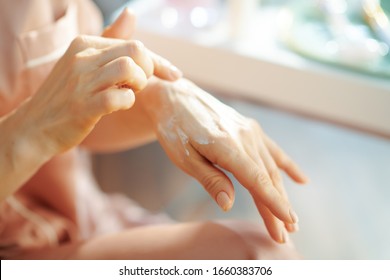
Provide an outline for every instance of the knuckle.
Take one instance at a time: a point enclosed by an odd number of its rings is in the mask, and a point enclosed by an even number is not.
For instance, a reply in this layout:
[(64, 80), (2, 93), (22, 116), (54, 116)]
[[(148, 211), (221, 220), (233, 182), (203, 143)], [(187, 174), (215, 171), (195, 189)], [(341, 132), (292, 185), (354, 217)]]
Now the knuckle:
[(279, 184), (281, 181), (282, 180), (281, 175), (279, 171), (279, 170), (275, 167), (273, 168), (269, 171), (269, 175), (272, 181), (273, 182)]
[(79, 35), (74, 39), (73, 40), (70, 46), (70, 48), (73, 52), (77, 52), (84, 49), (86, 47), (87, 43), (87, 36), (83, 35)]
[(123, 74), (128, 75), (132, 74), (132, 73), (131, 69), (134, 64), (134, 62), (131, 58), (126, 56), (127, 57), (123, 57), (119, 58), (116, 65), (117, 65), (117, 69), (118, 73), (125, 73)]
[(129, 46), (130, 49), (129, 50), (132, 55), (138, 57), (143, 53), (145, 48), (144, 44), (141, 41), (137, 40), (133, 40), (135, 41), (131, 41), (128, 46)]
[(213, 172), (209, 172), (211, 173), (204, 174), (202, 177), (200, 181), (203, 186), (205, 187), (208, 192), (213, 194), (217, 192), (223, 184), (223, 179), (221, 175), (217, 173)]
[[(223, 145), (227, 148), (231, 149), (231, 148), (236, 146), (236, 142), (229, 133), (224, 130), (225, 129), (218, 125), (214, 128), (214, 127), (208, 129), (208, 133), (212, 134), (216, 138), (219, 143)], [(233, 149), (232, 153), (234, 151)]]
[(131, 56), (138, 65), (142, 68), (145, 73), (147, 77), (153, 76), (152, 75), (154, 71), (154, 66), (151, 58), (149, 53), (147, 52), (146, 48), (142, 42), (137, 40), (131, 42), (130, 45), (131, 51), (130, 49)]
[(226, 160), (230, 162), (236, 162), (240, 156), (240, 154), (239, 149), (232, 145), (231, 145), (227, 147), (226, 148)]
[(213, 144), (215, 145), (220, 145), (220, 152), (214, 153), (213, 154), (212, 161), (216, 163), (217, 165), (222, 166), (226, 166), (238, 160), (240, 156), (240, 152), (239, 149), (231, 139), (227, 138), (228, 139), (222, 139), (224, 140), (219, 142), (217, 141)]
[(263, 133), (263, 129), (262, 128), (258, 122), (258, 121), (252, 118), (248, 118), (247, 116), (247, 120), (250, 126), (255, 129), (259, 131), (261, 133)]
[(71, 69), (77, 69), (82, 68), (84, 67), (88, 57), (97, 52), (94, 48), (88, 46), (88, 42), (87, 36), (81, 35), (75, 38), (72, 42), (68, 50), (65, 55), (69, 65)]
[(266, 172), (259, 170), (255, 170), (253, 174), (253, 177), (256, 183), (258, 183), (260, 187), (269, 187), (270, 185), (270, 180), (268, 174)]

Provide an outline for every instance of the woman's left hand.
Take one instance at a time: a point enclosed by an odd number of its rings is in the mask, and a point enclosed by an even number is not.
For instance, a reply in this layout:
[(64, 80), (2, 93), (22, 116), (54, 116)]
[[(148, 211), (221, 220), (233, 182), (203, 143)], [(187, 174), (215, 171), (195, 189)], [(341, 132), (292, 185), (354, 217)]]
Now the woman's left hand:
[(243, 116), (228, 106), (222, 103), (189, 81), (182, 79), (173, 83), (155, 79), (137, 96), (151, 119), (160, 143), (172, 161), (184, 171), (199, 181), (223, 210), (227, 211), (232, 207), (234, 199), (234, 190), (233, 185), (224, 170), (231, 172), (240, 183), (250, 192), (272, 238), (279, 243), (287, 242), (288, 236), (287, 231), (296, 231), (298, 219), (288, 200), (279, 169), (284, 170), (292, 179), (299, 183), (305, 183), (307, 179), (294, 163), (264, 132), (256, 121)]
[[(293, 180), (299, 183), (305, 183), (307, 179), (294, 163), (262, 130), (258, 123), (241, 115), (231, 108), (223, 104), (188, 81), (183, 80), (173, 83), (166, 82), (152, 78), (146, 88), (137, 95), (137, 102), (142, 102), (142, 107), (151, 120), (159, 140), (168, 155), (174, 163), (184, 171), (199, 181), (210, 195), (214, 198), (220, 207), (226, 211), (232, 207), (234, 199), (234, 189), (232, 183), (223, 170), (231, 172), (246, 189), (250, 192), (272, 238), (281, 243), (287, 241), (288, 236), (286, 230), (290, 232), (297, 230), (297, 217), (290, 205), (283, 184), (280, 173), (280, 169), (284, 170)], [(125, 9), (119, 18), (103, 32), (103, 36), (115, 38), (128, 39), (132, 37), (135, 27), (135, 16), (131, 11)]]

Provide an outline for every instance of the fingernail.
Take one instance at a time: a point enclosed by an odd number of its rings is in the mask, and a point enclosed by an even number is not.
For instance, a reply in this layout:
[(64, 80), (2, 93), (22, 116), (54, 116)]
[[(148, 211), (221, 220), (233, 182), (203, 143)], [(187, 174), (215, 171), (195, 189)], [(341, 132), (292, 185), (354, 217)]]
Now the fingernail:
[(284, 227), (283, 229), (282, 227), (281, 234), (281, 243), (285, 243), (289, 242), (289, 235)]
[(289, 211), (291, 219), (293, 223), (294, 224), (298, 223), (299, 219), (297, 215), (294, 210), (290, 209)]
[(227, 193), (223, 191), (222, 191), (220, 192), (219, 192), (216, 198), (217, 203), (219, 206), (223, 211), (227, 211), (230, 210), (232, 202)]
[(170, 65), (169, 67), (170, 73), (171, 78), (174, 80), (176, 80), (182, 77), (183, 75), (181, 71), (175, 66), (174, 65)]
[(286, 224), (286, 227), (289, 232), (295, 232), (299, 231), (299, 224), (297, 223), (293, 224)]
[(125, 7), (122, 11), (119, 17), (123, 17), (127, 14), (129, 14), (130, 10), (128, 7)]
[(310, 183), (310, 178), (304, 174), (302, 172), (301, 176), (303, 180), (303, 183), (308, 184), (306, 183)]

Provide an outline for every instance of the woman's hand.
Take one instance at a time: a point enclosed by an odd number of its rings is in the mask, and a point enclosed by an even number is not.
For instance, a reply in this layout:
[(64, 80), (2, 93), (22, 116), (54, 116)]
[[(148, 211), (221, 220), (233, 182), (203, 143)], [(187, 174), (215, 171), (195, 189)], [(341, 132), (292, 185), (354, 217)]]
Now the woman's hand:
[(102, 116), (116, 111), (130, 108), (134, 102), (134, 93), (140, 91), (146, 86), (148, 79), (152, 74), (170, 80), (175, 80), (182, 74), (168, 62), (160, 57), (158, 57), (145, 48), (141, 42), (133, 40), (122, 40), (88, 36), (80, 36), (74, 40), (63, 57), (58, 62), (52, 72), (36, 94), (26, 105), (23, 111), (26, 120), (33, 128), (43, 132), (42, 140), (51, 145), (56, 152), (66, 150), (80, 143)]
[(241, 115), (233, 109), (225, 105), (187, 80), (182, 79), (174, 83), (169, 83), (156, 79), (139, 95), (140, 99), (155, 128), (159, 141), (172, 161), (184, 171), (199, 181), (224, 211), (228, 210), (232, 207), (234, 199), (234, 191), (232, 183), (223, 170), (231, 172), (244, 187), (250, 192), (272, 238), (276, 241), (282, 243), (286, 242), (288, 238), (287, 230), (291, 232), (297, 230), (298, 218), (290, 205), (284, 188), (279, 169), (283, 170), (298, 183), (304, 183), (307, 179), (293, 162), (262, 130), (258, 123)]
[(100, 37), (80, 36), (75, 39), (34, 96), (27, 100), (11, 113), (0, 118), (0, 132), (5, 137), (0, 137), (0, 177), (2, 181), (0, 191), (0, 201), (10, 195), (31, 178), (34, 173), (46, 162), (56, 155), (79, 144), (90, 132), (101, 117), (115, 111), (127, 109), (133, 106), (134, 100), (134, 93), (140, 91), (146, 86), (148, 78), (153, 75), (169, 80), (174, 80), (180, 77), (181, 73), (166, 60), (153, 54), (138, 41), (130, 40), (109, 39)]

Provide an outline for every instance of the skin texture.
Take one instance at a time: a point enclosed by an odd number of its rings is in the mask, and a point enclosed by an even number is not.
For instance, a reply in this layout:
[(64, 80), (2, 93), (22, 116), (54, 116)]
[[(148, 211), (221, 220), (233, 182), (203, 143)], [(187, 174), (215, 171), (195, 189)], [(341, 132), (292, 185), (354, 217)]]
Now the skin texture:
[[(92, 151), (114, 151), (126, 149), (158, 139), (168, 155), (177, 166), (200, 182), (211, 196), (226, 211), (233, 206), (234, 192), (232, 184), (225, 174), (225, 170), (230, 171), (251, 194), (272, 239), (280, 243), (289, 243), (287, 231), (297, 231), (297, 218), (288, 201), (280, 176), (280, 168), (299, 184), (307, 180), (297, 167), (277, 145), (269, 139), (256, 122), (241, 115), (185, 79), (181, 79), (181, 72), (164, 59), (149, 51), (138, 41), (130, 40), (135, 20), (132, 12), (125, 10), (115, 23), (104, 31), (103, 37), (81, 36), (75, 39), (36, 94), (15, 110), (0, 120), (0, 132), (13, 137), (1, 137), (0, 142), (0, 176), (2, 180), (0, 199), (4, 199), (22, 187), (36, 199), (45, 203), (72, 220), (76, 219), (71, 191), (74, 175), (80, 169), (73, 148), (80, 144)], [(144, 227), (53, 248), (30, 252), (20, 258), (158, 258), (183, 258), (188, 259), (209, 258), (295, 258), (299, 256), (291, 245), (281, 247), (264, 234), (262, 230), (251, 224), (206, 222), (200, 223)], [(56, 186), (56, 197), (62, 197), (64, 202), (54, 202), (39, 188), (42, 184)]]

